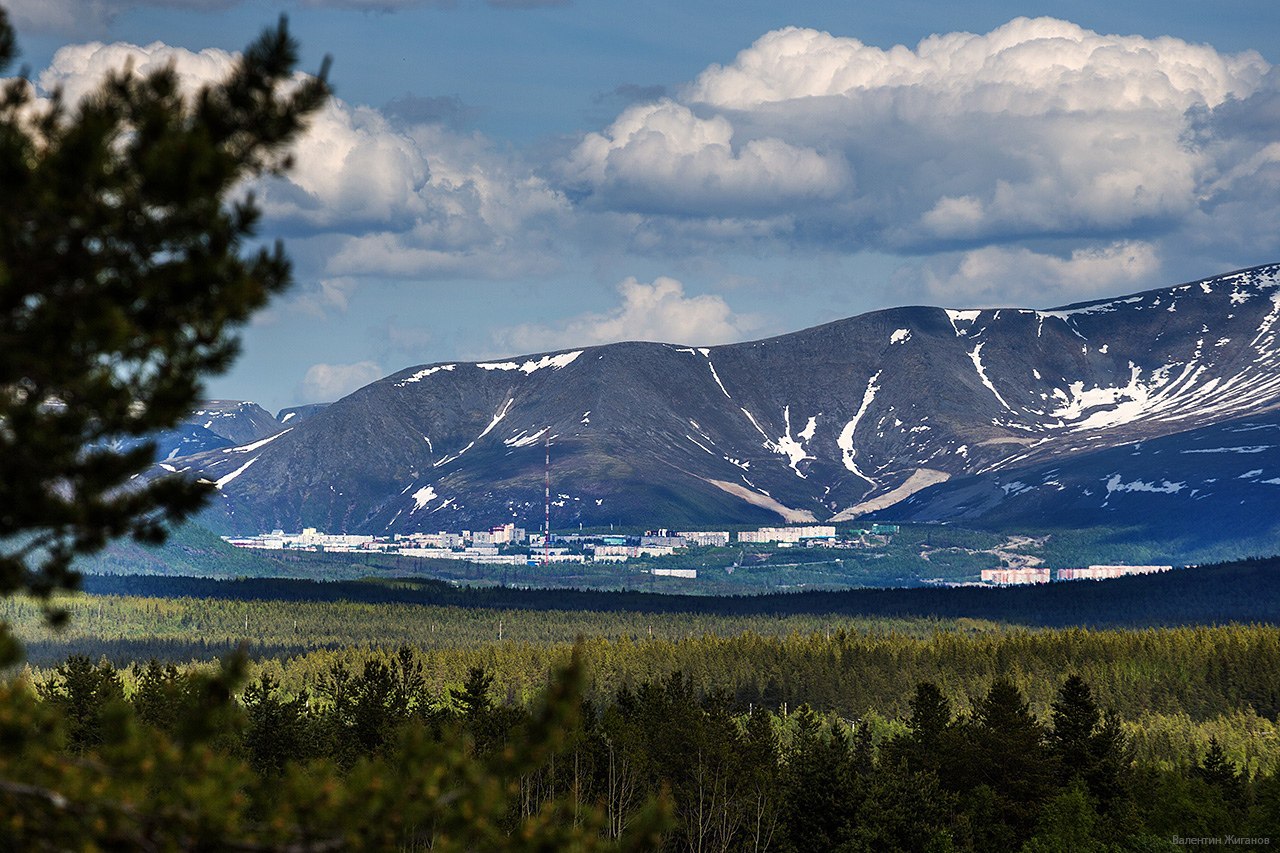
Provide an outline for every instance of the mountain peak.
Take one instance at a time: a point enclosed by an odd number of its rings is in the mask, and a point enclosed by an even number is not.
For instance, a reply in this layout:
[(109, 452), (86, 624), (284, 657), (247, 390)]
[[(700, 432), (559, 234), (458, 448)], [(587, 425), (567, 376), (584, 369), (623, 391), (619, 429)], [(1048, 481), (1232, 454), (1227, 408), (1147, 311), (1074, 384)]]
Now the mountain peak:
[(475, 363), (449, 362), (407, 368), (359, 390), (311, 417), (294, 419), (274, 438), (196, 455), (177, 466), (221, 483), (218, 512), (228, 528), (247, 533), (277, 527), (372, 532), (448, 529), (515, 521), (530, 525), (543, 515), (544, 445), (550, 441), (554, 525), (631, 523), (651, 525), (751, 523), (788, 519), (847, 520), (869, 512), (884, 512), (944, 483), (1068, 461), (1099, 451), (1227, 423), (1273, 410), (1280, 402), (1279, 265), (1267, 265), (1187, 284), (1044, 310), (1021, 308), (949, 309), (916, 306), (879, 311), (760, 341), (706, 347), (634, 342), (533, 354)]

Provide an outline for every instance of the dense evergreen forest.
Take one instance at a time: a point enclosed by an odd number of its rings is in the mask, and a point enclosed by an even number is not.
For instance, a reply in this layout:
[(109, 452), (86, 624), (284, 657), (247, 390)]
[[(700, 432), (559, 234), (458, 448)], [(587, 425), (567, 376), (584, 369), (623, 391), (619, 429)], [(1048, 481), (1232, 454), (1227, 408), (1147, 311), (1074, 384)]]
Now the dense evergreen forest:
[[(1078, 673), (1055, 679), (1049, 707), (1037, 714), (1013, 680), (998, 675), (962, 710), (935, 681), (908, 682), (903, 710), (889, 718), (849, 717), (808, 704), (771, 706), (717, 689), (706, 690), (678, 671), (585, 698), (576, 687), (584, 666), (577, 657), (549, 681), (549, 699), (528, 704), (503, 701), (488, 668), (472, 665), (457, 685), (442, 692), (433, 687), (429, 664), (408, 647), (327, 661), (290, 690), (264, 670), (232, 698), (240, 661), (209, 673), (153, 663), (135, 668), (128, 682), (110, 663), (72, 656), (33, 686), (22, 680), (5, 686), (0, 721), (0, 845), (12, 850), (84, 845), (193, 849), (213, 837), (220, 849), (619, 849), (797, 851), (1151, 851), (1180, 849), (1180, 839), (1238, 837), (1259, 845), (1280, 834), (1280, 778), (1275, 765), (1242, 764), (1216, 736), (1204, 743), (1167, 738), (1155, 755)], [(129, 768), (158, 763), (178, 769), (166, 790), (144, 790), (129, 783)], [(1175, 649), (1196, 639), (1176, 633), (1158, 638)], [(1215, 647), (1245, 640), (1245, 634), (1215, 638)], [(51, 762), (51, 746), (66, 758)]]
[[(418, 579), (335, 582), (90, 576), (87, 592), (54, 599), (71, 617), (61, 631), (44, 625), (42, 604), (26, 597), (0, 600), (0, 616), (26, 644), (29, 659), (0, 688), (0, 849), (61, 848), (91, 837), (101, 848), (186, 849), (215, 838), (227, 849), (531, 849), (947, 851), (1144, 851), (1181, 849), (1175, 838), (1280, 838), (1280, 560), (1258, 560), (1143, 577), (1018, 589), (861, 590), (732, 598), (465, 587)], [(138, 768), (172, 767), (172, 788), (161, 792), (128, 782)]]

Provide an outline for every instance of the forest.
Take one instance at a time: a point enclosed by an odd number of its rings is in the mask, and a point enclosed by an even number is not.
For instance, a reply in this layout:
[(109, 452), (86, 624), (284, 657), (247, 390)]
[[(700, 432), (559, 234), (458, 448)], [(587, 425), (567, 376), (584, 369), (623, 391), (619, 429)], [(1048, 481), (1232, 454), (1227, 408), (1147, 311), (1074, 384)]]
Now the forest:
[[(1155, 723), (1109, 708), (1120, 669), (1141, 677), (1150, 660), (1098, 665), (1123, 637), (1059, 638), (1059, 678), (1025, 671), (1036, 643), (1013, 634), (984, 657), (969, 659), (963, 643), (935, 651), (943, 672), (982, 670), (984, 687), (956, 702), (958, 684), (914, 679), (928, 667), (897, 673), (881, 655), (882, 690), (898, 698), (889, 714), (856, 714), (758, 692), (709, 687), (681, 671), (587, 691), (585, 679), (603, 650), (580, 647), (551, 666), (542, 695), (526, 703), (504, 692), (492, 669), (476, 662), (441, 690), (434, 662), (407, 646), (278, 663), (249, 675), (242, 655), (215, 667), (180, 667), (153, 661), (122, 672), (107, 661), (75, 655), (36, 678), (9, 681), (0, 700), (0, 844), (10, 849), (58, 848), (90, 839), (102, 848), (193, 849), (217, 837), (219, 849), (603, 849), (840, 851), (1175, 851), (1183, 838), (1238, 837), (1260, 845), (1280, 832), (1280, 789), (1273, 711), (1244, 712), (1251, 699), (1233, 692), (1232, 665), (1276, 674), (1276, 633), (1220, 628), (1234, 633), (1214, 637), (1184, 631), (1133, 638), (1157, 657), (1224, 647), (1238, 650), (1225, 669), (1189, 667), (1187, 688), (1164, 697), (1166, 709), (1205, 692), (1213, 697)], [(867, 652), (856, 640), (804, 638), (789, 662), (809, 662), (809, 678)], [(174, 769), (162, 791), (132, 783), (134, 767)], [(1006, 671), (1051, 688), (1040, 711)], [(1075, 670), (1082, 660), (1113, 676), (1105, 693)], [(1214, 708), (1235, 708), (1227, 717), (1204, 718)], [(1256, 742), (1231, 741), (1252, 726)], [(873, 675), (865, 666), (849, 682)]]
[[(218, 578), (129, 575), (87, 575), (82, 588), (91, 593), (160, 598), (198, 597), (238, 600), (392, 602), (477, 608), (611, 612), (641, 612), (771, 616), (840, 614), (844, 616), (966, 618), (1044, 626), (1135, 627), (1157, 625), (1280, 622), (1280, 558), (1266, 558), (1187, 568), (1156, 575), (1124, 577), (1102, 583), (1090, 581), (1009, 588), (986, 587), (822, 590), (734, 596), (686, 595), (629, 590), (549, 589), (519, 585), (457, 585), (427, 578), (368, 572), (361, 580), (327, 581), (302, 578), (258, 577)], [(347, 555), (311, 555), (315, 557), (343, 558)]]
[[(1182, 849), (1176, 839), (1234, 837), (1259, 845), (1280, 833), (1280, 631), (1275, 592), (1278, 560), (1258, 560), (1113, 581), (1057, 584), (1035, 589), (863, 590), (738, 598), (458, 587), (422, 579), (335, 582), (91, 576), (85, 594), (0, 600), (0, 615), (26, 647), (28, 664), (11, 670), (0, 691), (0, 849), (33, 847), (35, 839), (93, 839), (98, 846), (185, 850), (213, 837), (226, 849), (534, 849), (946, 851), (1142, 851)], [(137, 768), (171, 768), (165, 791), (129, 783)], [(66, 628), (51, 629), (43, 616), (48, 605), (69, 613)]]

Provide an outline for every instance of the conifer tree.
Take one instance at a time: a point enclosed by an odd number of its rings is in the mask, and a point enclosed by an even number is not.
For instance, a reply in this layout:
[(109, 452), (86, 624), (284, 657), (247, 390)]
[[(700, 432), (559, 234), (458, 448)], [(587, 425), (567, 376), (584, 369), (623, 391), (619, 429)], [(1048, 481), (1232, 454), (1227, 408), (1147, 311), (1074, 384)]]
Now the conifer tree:
[(40, 695), (63, 714), (67, 724), (67, 745), (74, 752), (80, 753), (97, 746), (102, 740), (105, 720), (114, 705), (122, 704), (124, 699), (123, 683), (118, 671), (105, 660), (96, 665), (83, 655), (73, 655), (55, 670), (53, 678), (38, 687)]
[(911, 734), (896, 741), (890, 753), (892, 759), (903, 758), (912, 771), (932, 770), (941, 773), (955, 758), (956, 745), (949, 736), (952, 732), (952, 713), (949, 701), (934, 682), (919, 682), (909, 703), (911, 714), (907, 722)]
[(971, 742), (971, 757), (976, 780), (994, 790), (1002, 818), (1019, 838), (1028, 838), (1034, 826), (1035, 813), (1053, 789), (1042, 725), (1030, 712), (1028, 704), (1014, 684), (1006, 678), (997, 678), (975, 708), (974, 718), (969, 727)]
[[(55, 93), (42, 103), (24, 78), (9, 80), (0, 90), (0, 452), (0, 596), (23, 588), (42, 594), (75, 584), (72, 557), (94, 552), (116, 537), (161, 542), (167, 526), (198, 510), (210, 486), (177, 478), (131, 479), (153, 462), (154, 446), (145, 436), (177, 423), (200, 397), (203, 377), (226, 370), (237, 351), (236, 328), (291, 280), (290, 265), (279, 242), (271, 249), (252, 246), (261, 213), (251, 196), (235, 198), (247, 180), (288, 168), (288, 148), (327, 96), (326, 72), (299, 79), (294, 76), (298, 50), (283, 21), (249, 46), (227, 78), (188, 95), (172, 66), (140, 76), (127, 68), (111, 73), (91, 96), (72, 106)], [(0, 9), (0, 73), (16, 58), (16, 38)]]
[(486, 715), (492, 708), (492, 701), (489, 695), (494, 678), (480, 666), (474, 666), (469, 669), (467, 678), (461, 689), (451, 689), (450, 694), (464, 720), (473, 721)]
[(1243, 806), (1243, 783), (1239, 769), (1228, 757), (1216, 737), (1211, 737), (1204, 758), (1194, 767), (1194, 775), (1219, 789), (1229, 806), (1236, 808)]
[(1115, 720), (1104, 718), (1093, 698), (1091, 689), (1081, 676), (1072, 673), (1066, 680), (1051, 707), (1051, 726), (1048, 742), (1055, 759), (1060, 783), (1066, 786), (1074, 776), (1084, 779), (1090, 793), (1105, 809), (1120, 790), (1120, 777), (1126, 761), (1124, 736)]

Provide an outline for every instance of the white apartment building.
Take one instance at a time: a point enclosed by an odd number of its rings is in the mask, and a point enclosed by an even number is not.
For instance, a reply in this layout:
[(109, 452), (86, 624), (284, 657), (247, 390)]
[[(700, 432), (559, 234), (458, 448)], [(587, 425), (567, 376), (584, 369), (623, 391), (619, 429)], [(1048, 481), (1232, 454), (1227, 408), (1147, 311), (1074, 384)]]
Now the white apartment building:
[(755, 531), (744, 531), (738, 533), (738, 542), (759, 544), (772, 543), (796, 543), (808, 539), (834, 539), (836, 534), (835, 527), (827, 525), (813, 525), (809, 526), (773, 527), (762, 527)]

